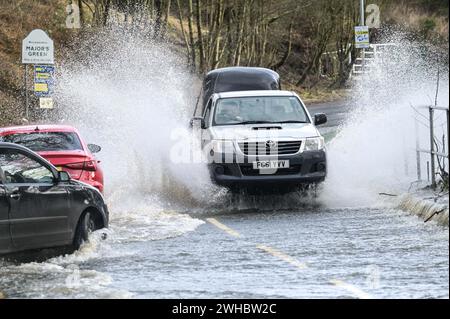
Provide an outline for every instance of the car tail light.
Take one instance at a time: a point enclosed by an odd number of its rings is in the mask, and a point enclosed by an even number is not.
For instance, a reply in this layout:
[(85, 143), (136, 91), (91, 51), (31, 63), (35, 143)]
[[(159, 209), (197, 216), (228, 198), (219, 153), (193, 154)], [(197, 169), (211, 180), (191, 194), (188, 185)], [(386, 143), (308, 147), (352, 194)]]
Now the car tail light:
[(86, 161), (84, 162), (72, 163), (64, 165), (66, 168), (73, 169), (91, 171), (96, 171), (96, 168), (95, 161)]
[(96, 171), (96, 168), (95, 161), (88, 161), (84, 162), (85, 166), (84, 165), (84, 170), (91, 171)]
[(71, 169), (75, 169), (82, 170), (84, 167), (84, 162), (81, 162), (77, 163), (66, 164), (63, 166)]

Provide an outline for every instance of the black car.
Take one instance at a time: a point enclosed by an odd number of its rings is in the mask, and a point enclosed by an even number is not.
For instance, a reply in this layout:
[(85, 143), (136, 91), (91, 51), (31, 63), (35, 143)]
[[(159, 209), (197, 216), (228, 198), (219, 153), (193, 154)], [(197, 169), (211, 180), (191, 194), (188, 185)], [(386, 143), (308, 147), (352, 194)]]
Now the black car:
[(77, 250), (82, 243), (88, 239), (89, 233), (95, 230), (108, 227), (109, 214), (101, 193), (96, 189), (86, 184), (70, 179), (69, 173), (57, 169), (43, 158), (25, 147), (15, 144), (0, 142), (0, 254), (9, 253), (26, 250), (65, 246), (71, 246)]

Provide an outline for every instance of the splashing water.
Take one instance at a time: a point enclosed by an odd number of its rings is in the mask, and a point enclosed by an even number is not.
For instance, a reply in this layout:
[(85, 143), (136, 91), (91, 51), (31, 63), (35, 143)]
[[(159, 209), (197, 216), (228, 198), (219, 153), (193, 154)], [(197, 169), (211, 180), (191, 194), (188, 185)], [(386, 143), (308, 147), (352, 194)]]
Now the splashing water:
[[(276, 203), (280, 202), (291, 207), (304, 203), (304, 199), (294, 195), (289, 201), (241, 196), (238, 201), (210, 183), (206, 167), (201, 164), (176, 164), (169, 158), (175, 143), (174, 132), (186, 129), (199, 89), (198, 79), (181, 66), (185, 65), (172, 46), (132, 33), (124, 37), (125, 29), (113, 28), (82, 43), (82, 60), (67, 60), (60, 75), (58, 98), (67, 110), (66, 118), (77, 126), (88, 139), (104, 146), (101, 156), (106, 174), (106, 193), (116, 207), (122, 202), (136, 203), (136, 212), (152, 206), (170, 210), (183, 210), (187, 207), (211, 207), (216, 204), (238, 209), (266, 207), (269, 202), (274, 209), (280, 208)], [(403, 41), (389, 50), (372, 67), (373, 71), (362, 77), (354, 79), (350, 103), (353, 107), (349, 119), (328, 146), (329, 174), (318, 202), (331, 206), (367, 206), (380, 204), (378, 192), (402, 192), (415, 178), (415, 147), (414, 106), (432, 104), (436, 86), (436, 61), (430, 59), (430, 55), (415, 43)], [(441, 76), (440, 102), (448, 100), (448, 78)], [(422, 127), (419, 136), (422, 146), (427, 144), (427, 130)]]
[[(83, 42), (81, 51), (86, 50), (81, 61), (73, 60), (66, 61), (59, 78), (59, 92), (58, 97), (65, 110), (67, 120), (79, 127), (87, 139), (100, 143), (103, 148), (102, 156), (104, 168), (107, 172), (106, 177), (107, 192), (129, 187), (131, 191), (143, 193), (161, 193), (168, 187), (173, 188), (175, 184), (165, 185), (169, 176), (177, 180), (176, 185), (181, 185), (188, 190), (193, 198), (200, 199), (213, 186), (199, 182), (206, 172), (202, 166), (190, 171), (171, 163), (169, 155), (174, 143), (173, 137), (174, 131), (186, 128), (192, 113), (192, 87), (196, 85), (198, 80), (181, 67), (184, 63), (177, 56), (169, 45), (158, 43), (145, 37), (129, 34), (125, 36), (116, 32), (127, 33), (122, 29), (114, 29), (98, 34), (92, 42)], [(186, 189), (177, 189), (173, 192), (182, 192)]]
[[(123, 233), (119, 237), (128, 232), (127, 227), (141, 223), (141, 234), (129, 237), (158, 238), (164, 235), (171, 237), (167, 228), (159, 234), (151, 232), (162, 227), (155, 227), (164, 216), (161, 212), (168, 212), (172, 221), (176, 215), (173, 211), (220, 209), (258, 209), (270, 207), (277, 209), (295, 208), (299, 203), (299, 195), (292, 195), (293, 199), (288, 201), (280, 196), (267, 199), (253, 196), (232, 196), (225, 189), (212, 184), (205, 163), (191, 163), (183, 157), (180, 162), (173, 155), (180, 143), (189, 144), (185, 151), (190, 152), (200, 151), (190, 135), (188, 126), (200, 88), (199, 79), (188, 72), (183, 61), (170, 44), (157, 42), (139, 33), (127, 33), (126, 28), (116, 26), (99, 34), (94, 38), (83, 39), (78, 50), (67, 58), (59, 75), (57, 97), (64, 111), (61, 117), (78, 128), (88, 141), (100, 144), (103, 151), (99, 154), (105, 174), (105, 192), (112, 211), (112, 228), (120, 229)], [(190, 223), (180, 216), (187, 230), (195, 228), (199, 223)], [(173, 233), (181, 232), (174, 227)]]
[[(123, 238), (129, 235), (129, 240), (166, 238), (194, 229), (203, 222), (172, 212), (178, 205), (190, 205), (211, 197), (215, 188), (209, 181), (206, 168), (202, 165), (173, 164), (169, 154), (175, 142), (174, 132), (181, 131), (188, 135), (187, 125), (192, 114), (192, 101), (197, 93), (198, 79), (183, 68), (185, 64), (169, 44), (156, 42), (151, 38), (123, 27), (116, 26), (80, 41), (80, 47), (66, 59), (58, 77), (57, 98), (64, 111), (63, 118), (78, 128), (87, 140), (102, 145), (102, 152), (98, 155), (105, 173), (105, 192), (111, 211), (111, 224), (116, 238)], [(174, 223), (170, 227), (168, 220)]]
[[(383, 204), (383, 199), (378, 196), (378, 192), (389, 192), (397, 194), (407, 191), (411, 183), (416, 180), (416, 140), (415, 117), (419, 120), (418, 139), (422, 148), (429, 148), (427, 110), (415, 111), (420, 106), (433, 105), (436, 89), (437, 67), (444, 59), (437, 61), (434, 57), (438, 54), (434, 50), (412, 42), (402, 41), (386, 50), (381, 58), (376, 59), (371, 72), (353, 80), (352, 97), (350, 102), (353, 107), (349, 119), (328, 146), (328, 156), (329, 174), (321, 196), (321, 201), (329, 206), (366, 206)], [(448, 106), (448, 72), (444, 71), (449, 66), (441, 65), (441, 73), (438, 101), (442, 106)], [(445, 112), (436, 115), (436, 136), (441, 136), (445, 130)], [(427, 156), (422, 155), (422, 178), (426, 173)]]
[[(90, 241), (83, 244), (79, 250), (71, 254), (48, 258), (44, 261), (23, 262), (20, 257), (15, 261), (0, 260), (0, 277), (2, 281), (2, 285), (6, 287), (17, 287), (6, 297), (13, 298), (17, 297), (38, 298), (92, 298), (92, 296), (99, 298), (132, 298), (132, 293), (122, 289), (117, 289), (111, 286), (112, 278), (109, 274), (89, 269), (83, 268), (83, 263), (89, 260), (98, 260), (120, 258), (131, 256), (133, 252), (118, 251), (101, 240), (103, 230), (91, 234)], [(42, 251), (38, 259), (43, 258), (46, 252)], [(55, 252), (48, 250), (49, 256), (54, 256)], [(22, 257), (29, 258), (26, 253)]]

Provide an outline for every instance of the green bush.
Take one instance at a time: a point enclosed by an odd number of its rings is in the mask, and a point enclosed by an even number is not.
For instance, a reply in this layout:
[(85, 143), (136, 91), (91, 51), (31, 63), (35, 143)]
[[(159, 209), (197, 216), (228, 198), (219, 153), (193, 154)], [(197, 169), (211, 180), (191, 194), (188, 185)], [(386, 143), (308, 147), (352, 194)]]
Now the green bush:
[(436, 21), (432, 18), (425, 18), (421, 23), (421, 31), (423, 35), (423, 36), (428, 37), (428, 36), (436, 27)]

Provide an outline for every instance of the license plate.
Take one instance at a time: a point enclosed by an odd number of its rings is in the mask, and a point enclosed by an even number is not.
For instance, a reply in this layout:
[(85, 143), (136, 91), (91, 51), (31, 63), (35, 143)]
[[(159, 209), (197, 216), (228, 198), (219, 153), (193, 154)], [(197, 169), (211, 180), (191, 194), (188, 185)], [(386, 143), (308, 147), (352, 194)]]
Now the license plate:
[(278, 160), (276, 161), (254, 161), (253, 164), (253, 169), (276, 169), (289, 168), (289, 160)]

